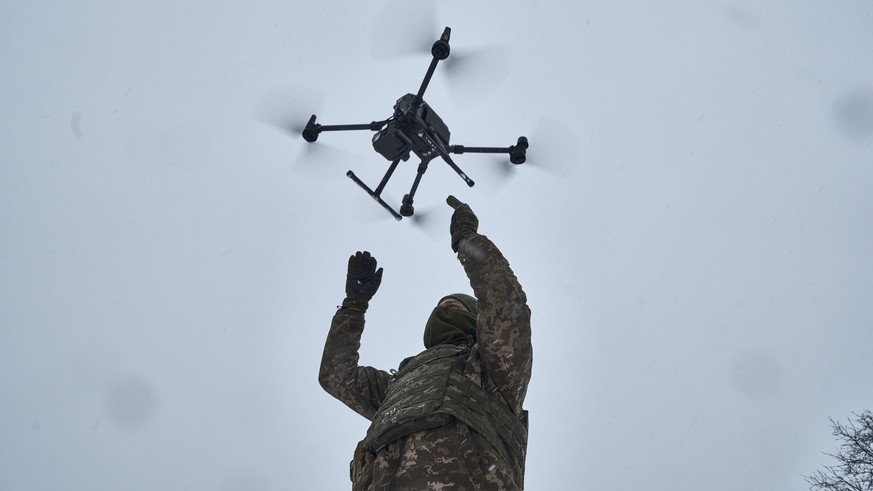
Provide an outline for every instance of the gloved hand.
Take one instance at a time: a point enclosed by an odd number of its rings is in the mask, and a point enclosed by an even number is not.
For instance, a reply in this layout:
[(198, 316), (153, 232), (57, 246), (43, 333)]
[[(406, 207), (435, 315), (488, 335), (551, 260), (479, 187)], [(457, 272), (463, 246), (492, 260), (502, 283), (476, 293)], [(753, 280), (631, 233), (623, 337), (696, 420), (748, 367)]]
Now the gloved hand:
[(376, 259), (367, 251), (359, 251), (349, 258), (346, 285), (346, 297), (342, 303), (343, 307), (363, 312), (367, 310), (369, 302), (377, 291), (381, 282), (383, 270), (382, 268), (376, 269), (377, 263)]
[(452, 250), (458, 253), (458, 247), (461, 240), (477, 234), (478, 226), (478, 219), (469, 206), (451, 195), (447, 197), (447, 202), (455, 211), (452, 216), (450, 228)]

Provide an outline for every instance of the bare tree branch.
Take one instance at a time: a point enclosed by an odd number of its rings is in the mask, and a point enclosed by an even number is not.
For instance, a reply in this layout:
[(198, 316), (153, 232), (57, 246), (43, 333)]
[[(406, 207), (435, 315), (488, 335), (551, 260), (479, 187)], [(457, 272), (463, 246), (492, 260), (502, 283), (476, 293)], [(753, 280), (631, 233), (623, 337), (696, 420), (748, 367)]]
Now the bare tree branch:
[(811, 490), (826, 491), (873, 491), (873, 413), (866, 411), (861, 414), (853, 413), (856, 421), (850, 420), (846, 426), (829, 418), (833, 431), (833, 435), (839, 439), (840, 443), (836, 454), (824, 453), (837, 461), (837, 465), (833, 466), (824, 465), (825, 472), (819, 470), (806, 478)]

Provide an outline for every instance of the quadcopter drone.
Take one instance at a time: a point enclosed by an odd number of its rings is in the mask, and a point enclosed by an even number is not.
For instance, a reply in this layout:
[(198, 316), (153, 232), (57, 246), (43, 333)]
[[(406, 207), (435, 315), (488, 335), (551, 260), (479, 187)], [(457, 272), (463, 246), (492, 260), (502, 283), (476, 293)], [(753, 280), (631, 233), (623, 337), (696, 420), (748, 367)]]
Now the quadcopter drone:
[[(382, 121), (374, 121), (368, 124), (334, 125), (323, 125), (316, 122), (316, 115), (312, 115), (302, 132), (303, 139), (311, 143), (315, 142), (323, 131), (371, 130), (376, 132), (372, 138), (372, 144), (375, 150), (391, 163), (380, 183), (374, 190), (369, 187), (350, 170), (345, 174), (362, 188), (397, 220), (414, 215), (413, 199), (422, 177), (431, 161), (440, 156), (471, 188), (475, 183), (451, 159), (450, 154), (477, 153), (508, 153), (513, 164), (525, 163), (528, 141), (525, 136), (519, 137), (515, 145), (507, 147), (471, 147), (460, 145), (449, 145), (450, 131), (443, 121), (422, 98), (439, 61), (447, 59), (450, 53), (449, 41), (451, 29), (446, 27), (440, 38), (432, 44), (431, 53), (433, 57), (417, 94), (406, 94), (397, 100), (392, 116)], [(398, 212), (382, 199), (381, 194), (400, 161), (408, 161), (412, 152), (421, 160), (410, 191), (403, 198)]]

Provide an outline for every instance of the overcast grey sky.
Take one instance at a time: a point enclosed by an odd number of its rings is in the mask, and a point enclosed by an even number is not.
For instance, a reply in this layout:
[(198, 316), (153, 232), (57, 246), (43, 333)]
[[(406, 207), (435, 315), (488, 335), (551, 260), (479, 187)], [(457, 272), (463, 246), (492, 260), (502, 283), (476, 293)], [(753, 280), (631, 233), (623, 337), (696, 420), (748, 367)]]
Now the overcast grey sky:
[[(423, 324), (436, 299), (469, 286), (449, 247), (447, 193), (467, 201), (480, 217), (481, 229), (504, 251), (528, 295), (533, 314), (534, 372), (526, 404), (531, 427), (526, 483), (529, 490), (576, 489), (799, 490), (835, 446), (827, 420), (873, 407), (871, 342), (873, 309), (873, 5), (870, 1), (610, 1), (586, 2), (405, 2), (5, 1), (0, 8), (0, 486), (5, 490), (348, 490), (348, 461), (368, 422), (325, 394), (317, 383), (318, 363), (331, 316), (342, 299), (347, 255), (366, 248), (385, 269), (382, 287), (370, 306), (361, 363), (388, 369), (420, 349)], [(318, 153), (272, 123), (312, 107), (322, 123), (364, 123), (389, 117), (395, 99), (418, 88), (430, 58), (408, 52), (426, 27), (452, 26), (453, 57), (480, 55), (437, 70), (426, 98), (450, 127), (455, 144), (502, 146), (529, 135), (531, 162), (509, 172), (490, 156), (458, 155), (457, 163), (479, 184), (469, 189), (447, 166), (434, 162), (418, 190), (416, 207), (437, 229), (392, 220), (343, 174), (348, 170), (375, 184), (388, 164), (371, 149), (369, 132), (321, 135)], [(408, 162), (385, 189), (394, 203), (408, 190), (416, 165)]]

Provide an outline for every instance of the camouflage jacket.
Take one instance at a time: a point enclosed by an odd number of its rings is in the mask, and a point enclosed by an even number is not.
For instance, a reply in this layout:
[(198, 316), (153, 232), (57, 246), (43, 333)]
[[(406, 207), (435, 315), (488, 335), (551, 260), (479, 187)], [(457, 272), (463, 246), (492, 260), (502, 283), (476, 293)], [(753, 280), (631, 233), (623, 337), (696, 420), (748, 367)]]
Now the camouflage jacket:
[[(488, 237), (477, 235), (461, 242), (458, 254), (478, 301), (477, 341), (467, 356), (462, 375), (506, 404), (517, 417), (527, 419), (522, 407), (531, 375), (532, 357), (530, 313), (524, 292), (504, 257)], [(388, 444), (374, 455), (360, 443), (351, 464), (351, 476), (354, 490), (411, 490), (442, 489), (467, 490), (522, 490), (523, 483), (516, 481), (509, 466), (484, 437), (455, 419), (446, 425), (413, 433)], [(358, 365), (360, 340), (364, 327), (364, 314), (348, 309), (339, 309), (334, 316), (325, 346), (318, 380), (327, 392), (367, 419), (372, 420), (385, 397), (392, 375), (385, 371)]]

